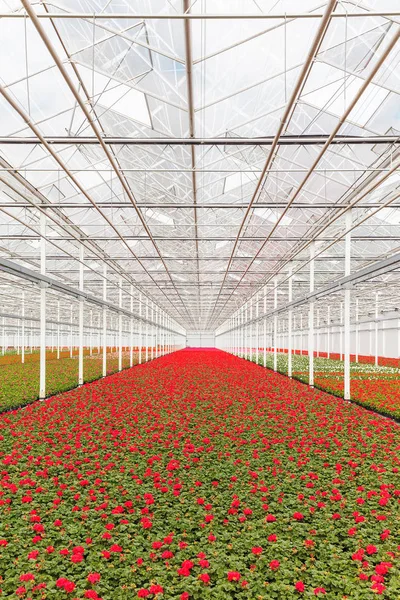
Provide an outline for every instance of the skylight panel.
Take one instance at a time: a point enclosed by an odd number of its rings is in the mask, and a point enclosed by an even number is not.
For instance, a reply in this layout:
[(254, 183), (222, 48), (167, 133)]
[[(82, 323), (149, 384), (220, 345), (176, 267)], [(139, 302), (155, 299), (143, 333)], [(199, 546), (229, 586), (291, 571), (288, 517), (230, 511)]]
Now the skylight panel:
[(228, 241), (224, 240), (225, 241), (217, 242), (214, 248), (219, 249), (227, 245), (228, 243)]
[(93, 74), (92, 70), (79, 64), (79, 70), (84, 83), (88, 90), (93, 91), (93, 83), (94, 85), (94, 95), (97, 105), (117, 112), (135, 121), (137, 121), (151, 127), (151, 120), (145, 96), (143, 93), (124, 84), (121, 84), (116, 81), (97, 72)]
[(249, 173), (243, 173), (239, 172), (228, 176), (225, 179), (224, 189), (224, 193), (226, 193), (237, 188), (245, 185), (252, 181), (254, 182), (258, 180), (257, 174)]
[(154, 211), (151, 209), (147, 209), (146, 212), (146, 216), (162, 223), (168, 225), (174, 225), (174, 220), (170, 217), (159, 212)]

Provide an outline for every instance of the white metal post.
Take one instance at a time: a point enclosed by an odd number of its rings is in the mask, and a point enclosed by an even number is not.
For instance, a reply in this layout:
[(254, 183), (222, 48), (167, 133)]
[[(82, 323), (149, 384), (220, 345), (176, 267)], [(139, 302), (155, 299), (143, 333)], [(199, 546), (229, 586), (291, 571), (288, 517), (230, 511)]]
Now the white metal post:
[[(134, 366), (133, 365), (133, 347), (134, 343), (133, 336), (133, 317), (130, 317), (130, 367)], [(131, 284), (130, 289), (130, 312), (133, 313), (133, 287)]]
[(253, 327), (252, 323), (253, 315), (253, 304), (251, 298), (250, 300), (250, 312), (249, 333), (249, 346), (250, 344), (249, 353), (249, 360), (252, 361), (253, 357)]
[(150, 330), (151, 350), (150, 349), (151, 356), (151, 360), (155, 359), (154, 358), (154, 346), (155, 342), (154, 337), (155, 330), (154, 323), (154, 303), (155, 302), (151, 301), (151, 326)]
[(300, 317), (300, 355), (303, 355), (303, 316), (301, 312)]
[(397, 338), (398, 340), (398, 357), (400, 361), (400, 319), (399, 317), (398, 324)]
[(245, 322), (245, 356), (246, 360), (248, 360), (249, 352), (249, 343), (248, 339), (249, 335), (249, 328), (248, 324), (249, 316), (249, 304), (247, 301), (246, 305)]
[(266, 310), (267, 288), (268, 287), (264, 286), (263, 307), (264, 316), (263, 321), (263, 361), (264, 367), (266, 367), (267, 357), (267, 325)]
[(327, 358), (330, 359), (330, 306), (328, 306), (327, 311)]
[(256, 363), (258, 366), (259, 356), (259, 324), (258, 320), (259, 314), (259, 296), (257, 291), (256, 298), (256, 320), (257, 318), (256, 325), (256, 341), (255, 339), (256, 345)]
[(22, 326), (21, 335), (21, 362), (24, 363), (25, 361), (25, 298), (24, 291), (22, 291), (22, 319), (21, 328)]
[(149, 311), (149, 304), (147, 296), (146, 298), (146, 316), (145, 335), (145, 360), (147, 363), (149, 354), (148, 349), (149, 351), (148, 343), (149, 323), (148, 325)]
[[(102, 359), (103, 371), (103, 377), (107, 376), (107, 310), (105, 306), (103, 306), (103, 355)], [(105, 262), (103, 265), (103, 300), (107, 302), (107, 265)]]
[(343, 302), (341, 302), (340, 305), (340, 317), (339, 334), (340, 344), (339, 342), (340, 359), (342, 362), (343, 358)]
[(164, 314), (162, 310), (163, 309), (160, 309), (159, 314), (159, 356), (162, 357), (164, 353), (163, 350), (164, 330)]
[(72, 358), (73, 354), (73, 305), (71, 301), (70, 308), (70, 358)]
[[(78, 373), (78, 385), (83, 385), (83, 345), (84, 325), (83, 321), (84, 315), (84, 302), (82, 297), (80, 297), (79, 302), (79, 342)], [(80, 245), (79, 260), (79, 288), (82, 292), (84, 288), (84, 272), (83, 268), (84, 252), (84, 248), (82, 244)]]
[(93, 325), (93, 311), (94, 310), (90, 309), (90, 319), (89, 338), (89, 353), (91, 357), (92, 355), (93, 350), (92, 347), (92, 343), (93, 337), (92, 333)]
[[(347, 286), (344, 291), (344, 399), (349, 400), (351, 396), (350, 387), (350, 326), (351, 290)], [(352, 224), (352, 211), (348, 210), (346, 214), (346, 230), (347, 232), (345, 238), (345, 276), (349, 276), (351, 273), (351, 231), (350, 231)]]
[(239, 320), (239, 314), (240, 316), (239, 310), (236, 311), (235, 320), (235, 355), (239, 357), (239, 343), (240, 343), (239, 339), (239, 335), (240, 329), (239, 330), (240, 325)]
[(139, 345), (139, 350), (138, 363), (142, 365), (142, 295), (140, 292), (139, 297), (139, 341), (138, 339)]
[[(273, 319), (273, 369), (276, 373), (277, 369), (277, 336), (278, 318), (275, 312)], [(274, 310), (276, 311), (278, 307), (278, 280), (275, 275), (273, 286), (274, 284)]]
[(360, 299), (356, 298), (356, 302), (355, 309), (356, 312), (355, 317), (356, 321), (355, 326), (355, 362), (358, 363), (359, 357), (359, 300)]
[[(122, 314), (123, 313), (119, 312), (118, 317), (118, 370), (122, 372)], [(120, 277), (119, 280), (119, 308), (122, 309), (122, 291), (123, 293), (122, 284), (122, 277)]]
[[(314, 301), (311, 301), (309, 308), (309, 328), (308, 345), (309, 367), (309, 385), (314, 387)], [(310, 246), (310, 293), (314, 292), (314, 287), (315, 283), (314, 279), (315, 271), (315, 242), (312, 242)]]
[(60, 300), (58, 300), (57, 303), (57, 359), (60, 359)]
[[(40, 292), (40, 383), (39, 398), (43, 400), (46, 396), (46, 284), (42, 281)], [(40, 233), (41, 237), (40, 242), (40, 271), (42, 275), (46, 275), (46, 216), (42, 211), (40, 214)]]
[(379, 330), (378, 326), (379, 308), (379, 292), (376, 292), (375, 297), (375, 365), (378, 366), (379, 360), (379, 354), (378, 350), (379, 342)]
[[(292, 353), (293, 349), (292, 328), (292, 322), (293, 318), (292, 314), (292, 310), (293, 309), (289, 308), (288, 313), (288, 377), (292, 378)], [(293, 285), (292, 268), (289, 269), (288, 290), (288, 300), (289, 304), (293, 301)]]
[(161, 324), (161, 315), (160, 310), (157, 306), (156, 309), (156, 358), (157, 358), (161, 355), (161, 351), (160, 336), (161, 332), (160, 328)]

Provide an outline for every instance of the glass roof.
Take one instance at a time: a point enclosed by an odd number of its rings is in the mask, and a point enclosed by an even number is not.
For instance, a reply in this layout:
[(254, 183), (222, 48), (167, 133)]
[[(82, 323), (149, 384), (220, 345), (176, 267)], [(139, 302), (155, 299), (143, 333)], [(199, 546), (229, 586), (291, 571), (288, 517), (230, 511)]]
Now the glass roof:
[[(0, 257), (40, 272), (40, 213), (47, 212), (47, 274), (77, 288), (79, 284), (79, 245), (85, 245), (85, 289), (95, 295), (101, 294), (104, 261), (108, 266), (110, 297), (117, 303), (120, 277), (126, 287), (151, 299), (186, 330), (217, 329), (250, 298), (281, 280), (281, 290), (287, 295), (287, 273), (293, 269), (293, 298), (302, 298), (309, 288), (309, 245), (315, 241), (316, 256), (315, 285), (319, 289), (344, 276), (344, 256), (347, 210), (352, 206), (352, 273), (397, 254), (400, 246), (400, 41), (400, 14), (398, 0), (368, 0), (343, 2), (308, 0), (154, 0), (60, 0), (56, 1), (0, 0)], [(356, 285), (357, 310), (369, 314), (378, 290), (382, 309), (389, 310), (399, 307), (399, 270), (393, 269)], [(32, 313), (39, 308), (35, 288), (2, 272), (0, 294), (7, 315), (14, 310), (13, 298), (24, 289), (31, 290)], [(339, 316), (340, 292), (328, 298)], [(267, 295), (267, 310), (273, 307), (273, 294)]]

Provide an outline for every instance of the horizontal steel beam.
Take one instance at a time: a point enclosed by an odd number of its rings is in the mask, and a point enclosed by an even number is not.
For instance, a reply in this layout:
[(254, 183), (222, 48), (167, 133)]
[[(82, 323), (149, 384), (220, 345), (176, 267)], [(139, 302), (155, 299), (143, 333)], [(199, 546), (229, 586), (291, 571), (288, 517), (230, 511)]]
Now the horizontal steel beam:
[[(248, 203), (212, 203), (208, 204), (172, 203), (165, 203), (139, 202), (136, 204), (139, 208), (164, 209), (191, 209), (195, 208), (200, 209), (248, 209)], [(309, 203), (299, 202), (292, 205), (289, 210), (300, 209), (311, 209), (340, 210), (347, 206), (345, 204), (337, 204), (326, 202), (315, 202)], [(56, 210), (63, 209), (94, 209), (93, 205), (88, 203), (61, 202), (60, 203), (44, 204), (37, 205), (42, 209)], [(98, 208), (127, 209), (134, 209), (132, 203), (107, 201), (103, 202), (99, 201), (96, 205)], [(259, 208), (278, 209), (285, 209), (288, 203), (280, 202), (260, 202), (252, 206), (255, 209)], [(33, 203), (23, 202), (0, 202), (0, 208), (34, 208)], [(377, 208), (383, 205), (381, 203), (374, 202), (368, 203), (358, 204), (351, 209), (362, 209)], [(390, 205), (390, 209), (400, 208), (400, 203), (394, 203)]]
[[(229, 169), (215, 168), (176, 168), (170, 169), (162, 168), (158, 169), (150, 168), (131, 168), (121, 167), (120, 170), (127, 173), (135, 172), (136, 173), (191, 173), (195, 172), (200, 174), (211, 173), (225, 173), (229, 174), (244, 173), (252, 173), (256, 175), (261, 174), (261, 169), (256, 167), (252, 169), (236, 168)], [(24, 174), (32, 172), (49, 173), (53, 172), (59, 174), (64, 172), (60, 169), (43, 167), (39, 168), (22, 166), (20, 167), (14, 167), (0, 168), (0, 172), (22, 173)], [(341, 168), (339, 173), (385, 173), (390, 171), (390, 168), (377, 168), (355, 167), (353, 168)], [(305, 167), (301, 168), (273, 168), (269, 169), (268, 173), (303, 173), (309, 170)], [(112, 168), (71, 168), (70, 173), (76, 173), (85, 172), (108, 173), (112, 172)], [(329, 168), (316, 168), (313, 172), (326, 174), (331, 173), (337, 173), (339, 169)]]
[[(302, 13), (278, 13), (274, 14), (254, 13), (219, 14), (213, 13), (176, 13), (169, 14), (137, 13), (137, 14), (130, 12), (126, 13), (110, 12), (97, 13), (71, 12), (45, 12), (35, 14), (39, 19), (71, 19), (108, 20), (131, 19), (150, 20), (233, 20), (272, 20), (277, 19), (281, 20), (298, 19), (319, 19), (323, 17), (323, 13), (318, 12)], [(396, 17), (400, 15), (400, 11), (356, 11), (354, 12), (339, 12), (330, 14), (330, 18)], [(28, 15), (24, 12), (4, 12), (0, 13), (0, 18), (24, 18)]]
[[(169, 273), (180, 276), (193, 275), (201, 274), (202, 275), (223, 275), (223, 271), (209, 270), (197, 270), (185, 271), (180, 270), (178, 271), (169, 269)], [(231, 270), (228, 272), (233, 274), (248, 273), (254, 275), (259, 275), (276, 274), (275, 270), (246, 271), (242, 269), (243, 270)], [(79, 273), (79, 268), (61, 268), (57, 269), (49, 269), (52, 274), (67, 273), (69, 274), (74, 273)], [(316, 269), (314, 274), (336, 275), (331, 269), (320, 270)], [(124, 273), (128, 275), (143, 275), (143, 271), (125, 269)], [(146, 273), (155, 274), (160, 274), (159, 270), (148, 269)], [(89, 285), (94, 282), (99, 282), (103, 279), (88, 279), (87, 283)], [(306, 274), (308, 278), (308, 271), (303, 273), (298, 273), (299, 277)], [(339, 271), (337, 275), (341, 274)]]
[[(218, 237), (213, 236), (207, 237), (180, 237), (162, 236), (152, 235), (153, 239), (157, 241), (185, 242), (189, 241), (192, 242), (198, 241), (203, 242), (235, 241), (236, 237), (232, 236)], [(400, 236), (381, 235), (377, 236), (366, 235), (352, 236), (352, 241), (365, 241), (370, 242), (391, 241), (396, 242), (400, 241)], [(312, 237), (299, 235), (298, 237), (293, 236), (281, 237), (277, 237), (273, 236), (268, 239), (272, 242), (287, 242), (310, 241), (315, 239)], [(117, 242), (121, 242), (120, 237), (112, 237), (108, 236), (94, 235), (80, 238), (81, 241), (100, 241), (105, 242), (110, 241)], [(0, 235), (1, 240), (35, 240), (40, 239), (40, 236), (30, 235)], [(239, 241), (244, 241), (265, 242), (265, 236), (244, 236), (239, 238)], [(148, 241), (151, 239), (146, 236), (125, 235), (123, 240), (132, 241)], [(48, 239), (52, 241), (76, 241), (76, 238), (71, 236), (61, 236), (53, 237), (49, 236)], [(316, 238), (319, 241), (336, 241), (338, 237), (326, 236)]]
[[(227, 261), (230, 257), (227, 256), (223, 257), (210, 256), (206, 257), (184, 257), (178, 256), (174, 257), (168, 256), (163, 256), (163, 260), (170, 261)], [(331, 260), (332, 261), (345, 260), (345, 256), (318, 256), (313, 260), (324, 262)], [(36, 256), (20, 254), (13, 254), (13, 260), (39, 260), (39, 252)], [(360, 256), (356, 257), (352, 257), (352, 261), (360, 261), (364, 262), (380, 260), (382, 257), (366, 256)], [(71, 257), (62, 255), (47, 255), (47, 260), (51, 260), (72, 261)], [(108, 256), (109, 261), (127, 261), (132, 262), (132, 257), (128, 256)], [(256, 261), (270, 262), (277, 263), (284, 259), (265, 257), (259, 257)], [(158, 256), (136, 256), (140, 261), (149, 260), (151, 261), (160, 260)], [(252, 256), (235, 256), (232, 260), (253, 260)], [(99, 261), (103, 262), (103, 258), (96, 256), (88, 256), (86, 260), (95, 261)], [(297, 258), (293, 260), (294, 263), (309, 262), (309, 258)]]
[[(106, 137), (102, 138), (106, 145), (160, 145), (215, 146), (271, 146), (274, 139), (272, 135), (267, 137), (251, 138), (228, 137), (210, 138), (143, 138), (121, 137)], [(331, 144), (383, 144), (400, 143), (399, 136), (388, 135), (366, 136), (353, 136), (339, 135), (332, 139)], [(301, 135), (299, 136), (282, 136), (279, 140), (278, 145), (323, 145), (328, 139), (329, 135)], [(99, 140), (95, 137), (56, 137), (44, 136), (45, 141), (51, 145), (99, 145)], [(7, 144), (30, 145), (43, 143), (38, 138), (30, 137), (2, 136), (0, 140), (0, 144)]]

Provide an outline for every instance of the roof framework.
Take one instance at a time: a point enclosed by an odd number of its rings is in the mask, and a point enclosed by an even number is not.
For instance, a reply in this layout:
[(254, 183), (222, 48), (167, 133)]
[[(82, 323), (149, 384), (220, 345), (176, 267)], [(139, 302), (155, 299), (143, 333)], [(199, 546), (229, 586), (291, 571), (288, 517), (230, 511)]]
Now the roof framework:
[[(40, 217), (47, 215), (47, 276), (79, 289), (80, 246), (85, 246), (85, 288), (91, 297), (101, 294), (106, 263), (111, 302), (117, 306), (120, 282), (149, 298), (186, 330), (217, 329), (267, 284), (271, 292), (278, 278), (284, 303), (289, 268), (293, 274), (293, 300), (304, 298), (310, 284), (309, 245), (315, 244), (315, 289), (324, 289), (345, 275), (346, 214), (352, 210), (351, 273), (388, 261), (392, 268), (356, 280), (357, 314), (369, 314), (378, 290), (382, 311), (399, 307), (399, 264), (391, 259), (400, 250), (400, 16), (397, 0), (328, 1), (316, 0), (239, 0), (191, 3), (186, 0), (60, 0), (54, 1), (0, 0), (0, 258), (40, 273)], [(15, 313), (15, 300), (25, 289), (28, 315), (37, 316), (39, 299), (35, 285), (4, 271), (0, 278), (0, 292), (4, 315)], [(333, 319), (339, 312), (341, 291), (334, 287), (330, 297)], [(266, 309), (273, 315), (274, 299), (270, 293)]]

